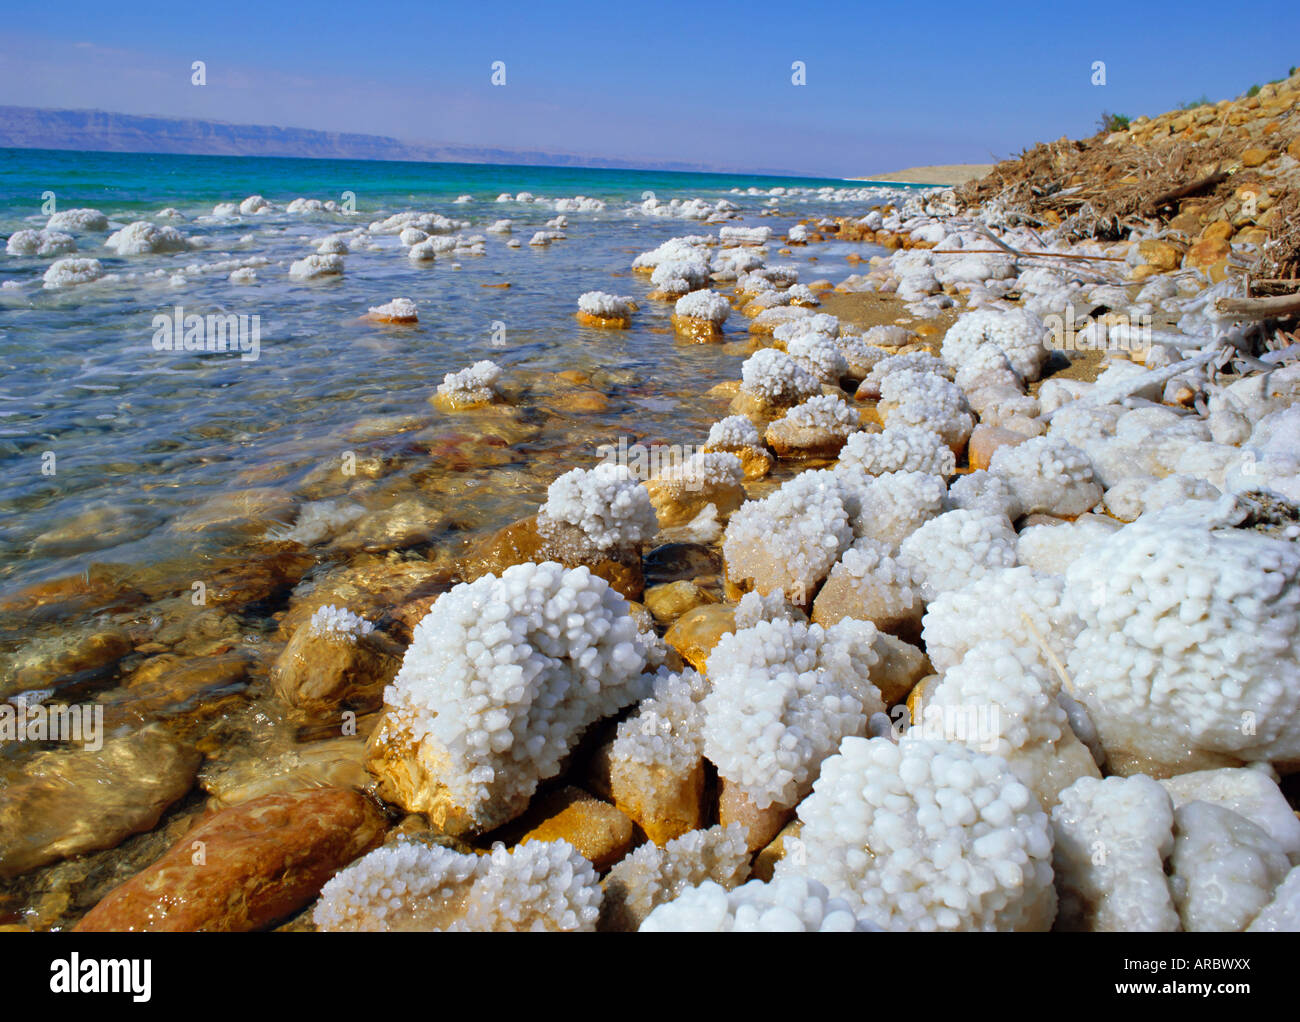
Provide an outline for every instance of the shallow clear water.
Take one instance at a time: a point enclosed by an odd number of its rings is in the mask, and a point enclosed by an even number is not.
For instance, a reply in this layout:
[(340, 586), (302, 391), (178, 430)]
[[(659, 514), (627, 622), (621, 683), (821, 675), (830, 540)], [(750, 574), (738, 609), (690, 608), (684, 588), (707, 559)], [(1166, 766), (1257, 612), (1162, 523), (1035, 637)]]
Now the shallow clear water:
[[(0, 279), (22, 285), (0, 292), (0, 512), (0, 593), (101, 563), (183, 563), (211, 551), (233, 552), (243, 535), (215, 499), (254, 488), (255, 517), (289, 526), (309, 501), (349, 498), (370, 506), (413, 493), (453, 530), (500, 523), (535, 506), (550, 478), (622, 437), (698, 443), (718, 412), (697, 399), (711, 384), (738, 376), (739, 353), (676, 343), (668, 326), (670, 304), (644, 301), (650, 281), (628, 270), (635, 255), (675, 235), (716, 232), (717, 224), (628, 213), (645, 196), (733, 200), (749, 224), (769, 224), (778, 235), (800, 218), (863, 212), (864, 202), (833, 202), (815, 190), (844, 183), (621, 171), (0, 150), (0, 234), (43, 225), (42, 193), (53, 192), (57, 208), (97, 207), (118, 227), (140, 218), (171, 224), (204, 247), (191, 252), (122, 257), (103, 247), (105, 232), (77, 234), (78, 255), (97, 258), (116, 279), (51, 292), (39, 280), (52, 259), (0, 255)], [(471, 221), (462, 234), (479, 234), (498, 218), (510, 218), (523, 247), (510, 249), (504, 236), (487, 234), (486, 254), (413, 265), (395, 236), (377, 236), (377, 253), (354, 245), (341, 278), (304, 283), (289, 279), (288, 264), (313, 252), (320, 239), (410, 209)], [(260, 357), (155, 351), (153, 318), (180, 305), (186, 313), (260, 316)], [(487, 357), (507, 368), (507, 382), (533, 387), (522, 407), (506, 418), (445, 415), (427, 402), (443, 375)], [(605, 290), (642, 300), (631, 331), (591, 331), (574, 321), (577, 296), (585, 290)], [(599, 213), (568, 213), (567, 238), (540, 250), (526, 243), (555, 213), (552, 202), (495, 202), (498, 193), (526, 191), (549, 200), (586, 194), (608, 203)], [(610, 400), (606, 410), (568, 416), (543, 375), (569, 369), (585, 370)], [(367, 309), (400, 295), (419, 306), (418, 327), (384, 326), (361, 320)], [(261, 193), (280, 209), (270, 214), (213, 219), (212, 205)], [(283, 213), (294, 197), (339, 200), (353, 192), (356, 215)], [(268, 259), (252, 285), (236, 285), (204, 264), (256, 257)], [(336, 468), (350, 452), (375, 470), (348, 477)], [(156, 220), (163, 207), (176, 207), (184, 220)], [(801, 280), (827, 275), (821, 267), (805, 266)], [(837, 255), (833, 245), (815, 247), (822, 261)], [(772, 204), (769, 188), (791, 189)], [(805, 262), (808, 249), (779, 261)]]

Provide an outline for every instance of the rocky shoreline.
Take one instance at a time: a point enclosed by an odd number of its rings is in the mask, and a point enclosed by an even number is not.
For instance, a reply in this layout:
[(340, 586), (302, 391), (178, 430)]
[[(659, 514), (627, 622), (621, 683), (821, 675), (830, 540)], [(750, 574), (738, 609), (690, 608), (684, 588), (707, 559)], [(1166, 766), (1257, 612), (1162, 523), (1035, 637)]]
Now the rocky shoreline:
[[(541, 506), (457, 545), (426, 546), (436, 528), (418, 502), (361, 518), (301, 517), (208, 573), (202, 603), (184, 586), (106, 568), (30, 587), (0, 604), (5, 629), (72, 618), (90, 623), (58, 643), (30, 646), (3, 678), (11, 720), (31, 721), (53, 694), (102, 708), (103, 748), (48, 747), (0, 760), (0, 928), (24, 930), (800, 929), (815, 930), (1293, 930), (1300, 927), (1300, 551), (1300, 381), (1293, 212), (1300, 183), (1300, 76), (1233, 103), (1136, 122), (1123, 134), (1037, 148), (976, 182), (848, 217), (679, 237), (635, 258), (679, 340), (739, 361), (731, 380), (697, 394), (716, 422), (687, 449), (612, 442), (578, 465), (539, 457), (528, 484), (546, 489)], [(537, 439), (537, 398), (572, 416), (607, 407), (630, 378), (617, 368), (528, 377), (483, 361), (448, 376), (431, 400), (455, 424), (437, 455), (481, 474)], [(626, 329), (644, 310), (596, 279), (574, 282), (574, 320), (591, 332)], [(848, 255), (848, 275), (805, 281), (779, 257), (833, 243), (879, 248)], [(264, 530), (281, 497), (257, 485), (209, 518)], [(144, 636), (129, 624), (144, 606), (167, 623)], [(325, 543), (338, 558), (316, 570)]]

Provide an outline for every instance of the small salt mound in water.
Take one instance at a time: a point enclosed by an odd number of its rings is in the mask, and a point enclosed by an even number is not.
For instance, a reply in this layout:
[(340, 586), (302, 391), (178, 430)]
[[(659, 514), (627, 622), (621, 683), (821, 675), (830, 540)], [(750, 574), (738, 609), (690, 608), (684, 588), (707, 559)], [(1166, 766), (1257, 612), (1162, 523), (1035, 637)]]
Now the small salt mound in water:
[(23, 256), (51, 256), (60, 255), (76, 251), (75, 241), (71, 235), (47, 229), (35, 230), (19, 230), (9, 237), (6, 247), (7, 254)]
[(495, 387), (502, 373), (501, 367), (489, 360), (480, 360), (470, 367), (459, 372), (446, 374), (443, 383), (438, 386), (435, 403), (453, 410), (462, 410), (490, 404), (500, 399)]
[(347, 243), (340, 238), (335, 237), (331, 237), (322, 240), (317, 247), (317, 253), (323, 255), (343, 255), (348, 254), (349, 250)]
[(79, 208), (53, 213), (47, 222), (45, 230), (74, 231), (106, 231), (109, 227), (108, 217), (97, 209)]
[(415, 303), (405, 298), (396, 298), (378, 307), (370, 307), (366, 318), (374, 321), (386, 323), (413, 323), (418, 322), (417, 308)]
[(98, 260), (87, 258), (64, 258), (56, 261), (49, 267), (43, 277), (43, 288), (48, 289), (56, 289), (69, 287), (97, 280), (104, 276), (102, 267)]
[(629, 299), (600, 291), (589, 291), (579, 297), (577, 319), (583, 325), (600, 328), (623, 329), (629, 327), (633, 305)]
[(503, 234), (508, 234), (512, 233), (513, 227), (513, 222), (509, 219), (501, 219), (494, 222), (486, 229), (488, 233)]
[(716, 292), (707, 290), (698, 290), (687, 294), (677, 300), (671, 320), (677, 334), (699, 342), (712, 340), (721, 336), (723, 324), (731, 312), (731, 305), (724, 296)]
[(250, 284), (256, 281), (257, 277), (255, 269), (246, 267), (232, 271), (228, 278), (231, 283), (238, 284)]
[(271, 205), (262, 195), (255, 195), (245, 198), (239, 205), (239, 212), (243, 215), (252, 215), (256, 214), (267, 213), (271, 211)]
[(291, 278), (301, 280), (312, 280), (332, 276), (340, 276), (344, 271), (344, 262), (341, 256), (333, 254), (326, 255), (314, 254), (291, 263), (289, 274)]
[(105, 246), (122, 256), (131, 255), (163, 253), (185, 251), (193, 247), (190, 241), (173, 227), (155, 225), (147, 221), (137, 221), (112, 234), (105, 242)]

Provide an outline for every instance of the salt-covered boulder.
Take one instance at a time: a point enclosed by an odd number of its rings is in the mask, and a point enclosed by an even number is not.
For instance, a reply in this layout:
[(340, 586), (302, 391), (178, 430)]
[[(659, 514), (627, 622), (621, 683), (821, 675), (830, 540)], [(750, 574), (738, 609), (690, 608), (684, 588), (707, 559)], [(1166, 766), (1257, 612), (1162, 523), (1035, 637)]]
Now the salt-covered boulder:
[(380, 705), (383, 687), (391, 681), (401, 663), (400, 649), (370, 622), (344, 608), (326, 604), (315, 612), (307, 625), (298, 629), (271, 669), (271, 679), (277, 695), (289, 704), (307, 709), (335, 709), (340, 707), (373, 709)]
[(716, 292), (702, 289), (688, 293), (676, 301), (671, 321), (677, 334), (687, 339), (698, 342), (707, 342), (721, 337), (723, 326), (731, 311), (731, 305), (724, 296)]
[(851, 434), (857, 431), (861, 425), (859, 414), (840, 397), (830, 394), (813, 397), (791, 408), (781, 418), (769, 424), (765, 435), (766, 443), (782, 458), (811, 457), (835, 457)]
[(1103, 492), (1093, 476), (1092, 463), (1084, 452), (1066, 442), (1047, 436), (1040, 436), (1017, 445), (1002, 447), (995, 452), (989, 464), (988, 472), (1002, 477), (1016, 497), (1018, 508), (1022, 514), (1043, 513), (1066, 517), (1077, 516), (1093, 508), (1101, 499)]
[(1300, 554), (1291, 543), (1234, 526), (1245, 514), (1228, 497), (1218, 504), (1191, 502), (1146, 515), (1091, 546), (1069, 567), (1067, 597), (1084, 624), (1068, 660), (1076, 690), (1093, 715), (1115, 772), (1143, 772), (1161, 776), (1253, 760), (1294, 760), (1300, 757), (1300, 689), (1293, 682), (1300, 673), (1300, 585)]
[(1173, 809), (1167, 794), (1149, 776), (1137, 775), (1130, 777), (1082, 777), (1063, 791), (1051, 814), (1055, 841), (1054, 861), (1060, 905), (1056, 928), (1067, 931), (1135, 932), (1172, 932), (1182, 928), (1166, 879), (1166, 861), (1174, 849)]
[(645, 695), (646, 644), (623, 599), (585, 568), (566, 570), (556, 563), (518, 565), (443, 593), (415, 630), (400, 671), (385, 692), (385, 712), (369, 743), (369, 768), (378, 776), (383, 796), (413, 812), (422, 812), (447, 833), (484, 832), (522, 813), (538, 783), (558, 773), (562, 760), (588, 725)]
[(891, 930), (1046, 931), (1057, 912), (1052, 867), (1052, 836), (1049, 820), (1030, 791), (998, 757), (985, 755), (953, 742), (846, 737), (837, 754), (824, 761), (812, 794), (800, 805), (802, 865), (787, 857), (778, 862), (773, 879), (800, 874), (825, 884), (832, 896), (846, 899), (854, 913)]
[(898, 549), (902, 560), (909, 565), (923, 599), (928, 603), (944, 592), (966, 586), (988, 572), (1001, 568), (1014, 567), (1016, 563), (1016, 537), (1007, 517), (984, 512), (959, 509), (946, 512), (926, 522), (904, 540)]
[(840, 455), (840, 462), (858, 466), (869, 475), (880, 475), (893, 472), (921, 472), (942, 476), (949, 476), (955, 468), (955, 456), (937, 433), (927, 428), (916, 426), (892, 426), (879, 433), (859, 432), (850, 436)]
[(731, 891), (711, 881), (685, 889), (676, 898), (655, 908), (640, 926), (640, 932), (870, 932), (880, 929), (867, 920), (856, 917), (847, 901), (831, 897), (823, 884), (805, 877), (788, 876), (768, 883), (753, 880)]
[(448, 410), (460, 411), (483, 407), (501, 401), (501, 396), (496, 386), (503, 372), (500, 366), (489, 360), (480, 360), (469, 367), (456, 373), (449, 373), (444, 376), (444, 382), (437, 387), (434, 403)]
[(186, 251), (192, 247), (191, 242), (175, 228), (170, 226), (159, 226), (147, 221), (136, 221), (114, 233), (105, 242), (105, 246), (121, 256)]
[(342, 256), (335, 254), (325, 255), (313, 254), (290, 264), (289, 275), (292, 279), (304, 281), (314, 280), (340, 276), (344, 271), (344, 261)]
[(84, 208), (76, 208), (53, 213), (47, 222), (45, 229), (51, 231), (94, 232), (109, 230), (109, 219), (99, 210)]
[(626, 298), (599, 291), (584, 292), (579, 298), (577, 318), (580, 323), (587, 326), (610, 329), (625, 329), (631, 324), (632, 303)]
[(742, 590), (753, 588), (762, 594), (780, 591), (798, 605), (806, 605), (815, 589), (851, 542), (852, 531), (840, 488), (830, 471), (802, 472), (762, 501), (749, 501), (733, 513), (724, 537), (723, 550), (728, 582)]
[(37, 230), (18, 230), (10, 235), (6, 243), (6, 250), (9, 255), (46, 257), (66, 254), (77, 250), (74, 238), (68, 234), (47, 229)]
[(740, 459), (745, 479), (761, 478), (770, 472), (775, 460), (764, 446), (762, 437), (753, 422), (743, 415), (728, 416), (711, 426), (703, 449), (705, 453), (732, 453)]
[(954, 451), (963, 450), (975, 423), (962, 392), (958, 386), (933, 373), (907, 369), (887, 374), (880, 384), (881, 399), (878, 410), (887, 427), (913, 427), (926, 428), (938, 433), (946, 445)]
[(940, 357), (958, 369), (977, 356), (980, 348), (989, 345), (1001, 351), (1021, 378), (1027, 382), (1037, 380), (1049, 353), (1046, 344), (1047, 330), (1042, 320), (1027, 310), (979, 309), (963, 314), (945, 335)]
[(909, 567), (894, 557), (890, 546), (869, 537), (856, 540), (833, 567), (826, 582), (814, 600), (812, 619), (826, 627), (846, 618), (854, 618), (871, 622), (882, 631), (913, 638), (919, 634), (923, 605)]
[(770, 417), (821, 393), (820, 384), (816, 377), (800, 366), (787, 354), (775, 349), (762, 349), (742, 363), (742, 381), (740, 395), (750, 397), (750, 407), (738, 410), (756, 412)]
[(680, 463), (663, 468), (643, 484), (648, 492), (661, 528), (670, 528), (688, 523), (695, 519), (707, 505), (713, 505), (716, 517), (724, 518), (744, 502), (746, 495), (743, 484), (744, 472), (740, 458), (733, 454), (720, 452), (714, 453), (697, 452)]
[(43, 287), (50, 290), (67, 288), (97, 280), (105, 276), (99, 260), (88, 258), (63, 258), (52, 263), (43, 276)]
[(488, 855), (467, 854), (434, 844), (401, 839), (372, 851), (326, 882), (312, 917), (318, 929), (327, 932), (371, 932), (420, 931), (461, 932), (525, 931), (577, 932), (594, 930), (599, 911), (600, 893), (594, 868), (566, 841), (529, 841), (510, 851), (498, 843)]

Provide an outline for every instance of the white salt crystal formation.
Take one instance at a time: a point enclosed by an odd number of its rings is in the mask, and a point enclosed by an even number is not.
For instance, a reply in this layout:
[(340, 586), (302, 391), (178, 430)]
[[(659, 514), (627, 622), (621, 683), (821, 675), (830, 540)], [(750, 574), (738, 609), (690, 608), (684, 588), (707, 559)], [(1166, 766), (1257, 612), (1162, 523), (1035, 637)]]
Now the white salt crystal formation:
[(779, 591), (797, 605), (806, 605), (817, 584), (823, 580), (852, 540), (852, 531), (839, 485), (831, 471), (802, 472), (761, 501), (748, 501), (733, 513), (724, 536), (723, 549), (728, 581), (765, 593)]
[(946, 512), (926, 522), (904, 540), (899, 549), (901, 557), (910, 567), (919, 584), (921, 593), (927, 604), (945, 591), (964, 587), (991, 570), (1016, 566), (1016, 536), (1006, 516), (960, 509)]
[(1026, 384), (1038, 379), (1049, 352), (1044, 342), (1048, 332), (1042, 320), (1032, 313), (1022, 309), (1007, 310), (978, 309), (963, 314), (945, 335), (941, 350), (943, 360), (957, 369), (977, 358), (981, 347), (991, 346), (1003, 353), (1014, 370)]
[(290, 265), (289, 276), (297, 280), (313, 280), (342, 275), (344, 271), (344, 261), (342, 256), (335, 254), (324, 255), (318, 254), (312, 254), (300, 260), (296, 260)]
[(846, 737), (836, 755), (826, 759), (812, 793), (799, 807), (804, 864), (796, 864), (789, 855), (776, 864), (775, 879), (798, 874), (824, 883), (832, 896), (845, 899), (857, 917), (869, 919), (889, 930), (1046, 931), (1057, 912), (1052, 869), (1052, 836), (1049, 820), (1030, 791), (998, 757), (981, 754), (957, 743), (912, 740), (896, 744), (888, 738)]
[(797, 876), (787, 876), (769, 883), (753, 880), (729, 892), (723, 887), (710, 881), (684, 890), (677, 898), (654, 909), (639, 928), (641, 932), (867, 932), (879, 929), (865, 920), (858, 920), (847, 901), (830, 897), (827, 888), (817, 881)]
[(955, 468), (955, 456), (937, 433), (925, 427), (909, 426), (892, 426), (879, 433), (858, 432), (850, 437), (840, 455), (840, 462), (858, 466), (870, 476), (903, 471), (928, 473), (945, 477), (952, 474)]
[(369, 767), (380, 779), (385, 797), (413, 812), (425, 812), (438, 827), (452, 833), (487, 830), (521, 813), (539, 782), (558, 773), (561, 762), (586, 727), (647, 694), (645, 642), (622, 597), (584, 567), (568, 570), (552, 562), (522, 564), (456, 587), (440, 597), (416, 628), (399, 673), (385, 691), (386, 712), (369, 746)]
[(444, 382), (437, 387), (436, 396), (451, 409), (470, 408), (492, 403), (499, 397), (496, 386), (503, 372), (500, 366), (489, 360), (480, 360), (469, 367), (456, 373), (449, 373), (444, 376)]
[(1158, 783), (1143, 774), (1130, 777), (1082, 777), (1063, 791), (1051, 814), (1055, 841), (1055, 867), (1060, 906), (1056, 926), (1058, 930), (1113, 932), (1172, 932), (1182, 928), (1167, 884), (1165, 863), (1174, 848), (1172, 804)]
[(725, 780), (742, 792), (757, 809), (794, 806), (811, 788), (823, 760), (837, 749), (843, 736), (863, 733), (870, 714), (885, 710), (878, 688), (870, 682), (870, 670), (879, 658), (873, 647), (877, 631), (872, 623), (847, 618), (827, 628), (782, 620), (767, 621), (722, 636), (710, 655), (707, 671), (712, 690), (703, 698), (705, 754)]
[(902, 471), (869, 476), (851, 462), (841, 461), (833, 471), (841, 487), (855, 537), (879, 541), (893, 551), (920, 526), (944, 511), (947, 489), (942, 477), (924, 472)]
[(14, 232), (7, 240), (6, 250), (9, 255), (49, 257), (76, 251), (76, 243), (71, 235), (46, 229), (38, 230), (25, 229)]
[(765, 404), (774, 408), (788, 408), (821, 393), (819, 381), (787, 354), (776, 349), (768, 348), (756, 352), (742, 364), (742, 390), (755, 397)]
[(591, 469), (573, 469), (558, 477), (549, 487), (547, 500), (540, 508), (537, 520), (537, 531), (545, 538), (560, 542), (568, 541), (595, 552), (607, 552), (637, 548), (657, 533), (659, 524), (649, 493), (633, 476), (627, 466), (603, 462)]
[(1194, 502), (1151, 513), (1092, 545), (1069, 567), (1067, 597), (1084, 624), (1068, 660), (1076, 691), (1090, 710), (1115, 771), (1168, 774), (1244, 760), (1294, 760), (1300, 757), (1300, 556), (1292, 543), (1230, 526), (1242, 516), (1228, 497), (1217, 506)]
[(47, 222), (45, 229), (49, 231), (70, 231), (77, 232), (106, 231), (109, 227), (108, 218), (99, 210), (79, 208), (53, 213)]
[(52, 263), (43, 276), (43, 287), (50, 290), (66, 288), (98, 280), (104, 276), (102, 267), (98, 260), (89, 258), (63, 258)]
[(310, 634), (344, 639), (352, 641), (374, 631), (374, 624), (345, 607), (339, 607), (331, 604), (319, 607), (313, 614), (309, 621)]
[(463, 854), (437, 845), (401, 840), (375, 849), (334, 876), (324, 886), (312, 917), (318, 929), (328, 932), (515, 932), (522, 931), (579, 932), (595, 930), (601, 894), (594, 869), (567, 841), (527, 842), (510, 851), (498, 843), (489, 855)]
[(146, 221), (137, 221), (114, 233), (105, 241), (105, 246), (121, 256), (185, 251), (192, 247), (191, 242), (175, 228), (170, 226), (159, 226)]
[(750, 873), (750, 856), (743, 827), (733, 824), (691, 831), (660, 846), (650, 843), (641, 846), (614, 866), (606, 876), (599, 928), (603, 931), (635, 931), (657, 906), (671, 901), (684, 891), (704, 883), (713, 883), (728, 890), (744, 882)]
[(718, 326), (725, 322), (731, 311), (731, 305), (723, 295), (709, 290), (698, 290), (685, 295), (677, 300), (674, 307), (675, 316), (700, 320)]
[(578, 301), (579, 312), (598, 320), (608, 320), (629, 321), (632, 311), (627, 298), (600, 291), (591, 291), (581, 294)]
[(848, 617), (873, 622), (880, 631), (913, 636), (919, 628), (922, 611), (922, 602), (909, 567), (894, 557), (891, 546), (870, 538), (856, 539), (832, 570), (814, 603), (813, 619), (826, 627)]
[(1065, 517), (1077, 516), (1093, 508), (1102, 498), (1102, 489), (1094, 479), (1091, 460), (1083, 451), (1064, 441), (1048, 436), (1038, 436), (1016, 445), (999, 447), (989, 463), (989, 472), (1002, 478), (1016, 497), (1018, 509), (1022, 514), (1044, 513)]
[(933, 373), (904, 369), (887, 374), (881, 382), (879, 411), (888, 427), (909, 427), (926, 428), (938, 433), (945, 444), (954, 450), (959, 450), (966, 444), (975, 423), (962, 391), (956, 385)]

